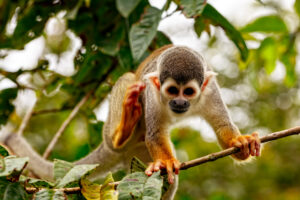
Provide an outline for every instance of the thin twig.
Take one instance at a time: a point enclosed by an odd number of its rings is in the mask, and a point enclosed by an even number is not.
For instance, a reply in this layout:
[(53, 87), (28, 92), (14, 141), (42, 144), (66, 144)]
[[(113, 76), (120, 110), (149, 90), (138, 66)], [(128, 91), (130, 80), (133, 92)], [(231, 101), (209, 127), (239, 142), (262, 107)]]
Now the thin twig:
[(70, 114), (67, 118), (63, 123), (59, 129), (56, 133), (47, 147), (43, 155), (43, 158), (47, 159), (52, 151), (59, 138), (67, 127), (72, 120), (76, 115), (80, 109), (86, 102), (89, 98), (91, 94), (94, 91), (89, 91), (91, 92), (88, 92), (74, 108)]
[(18, 135), (22, 135), (24, 131), (28, 124), (33, 112), (35, 104), (35, 101), (34, 104), (29, 108), (24, 117), (19, 128), (17, 132)]
[[(185, 162), (182, 163), (180, 169), (183, 170), (202, 164), (208, 162), (214, 161), (220, 158), (222, 158), (235, 153), (239, 152), (239, 149), (235, 147), (231, 147), (222, 151), (210, 154), (193, 160)], [(260, 138), (261, 143), (263, 143), (278, 139), (292, 135), (300, 134), (300, 126), (299, 126), (289, 129), (288, 129), (281, 131), (272, 133), (268, 135), (264, 136)]]

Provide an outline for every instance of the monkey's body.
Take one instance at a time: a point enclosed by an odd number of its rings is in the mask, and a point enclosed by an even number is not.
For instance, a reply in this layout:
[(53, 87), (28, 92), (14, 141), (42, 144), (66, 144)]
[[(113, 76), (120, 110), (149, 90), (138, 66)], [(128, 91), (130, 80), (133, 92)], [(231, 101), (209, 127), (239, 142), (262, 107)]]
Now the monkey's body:
[[(220, 145), (224, 148), (235, 146), (241, 148), (241, 152), (234, 155), (235, 158), (241, 160), (247, 159), (250, 154), (259, 156), (259, 141), (257, 135), (241, 136), (238, 130), (232, 121), (224, 104), (221, 98), (217, 83), (213, 77), (213, 73), (207, 66), (203, 58), (196, 52), (188, 48), (169, 45), (161, 48), (153, 52), (139, 67), (136, 73), (126, 73), (118, 80), (113, 89), (110, 98), (109, 115), (103, 129), (103, 142), (93, 153), (75, 163), (79, 164), (98, 163), (97, 175), (105, 175), (109, 171), (114, 171), (118, 169), (129, 169), (131, 159), (135, 156), (147, 163), (150, 163), (146, 171), (146, 175), (151, 175), (155, 171), (166, 168), (169, 176), (169, 182), (173, 183), (162, 199), (173, 199), (178, 183), (176, 176), (174, 179), (173, 170), (177, 175), (180, 165), (174, 154), (174, 148), (169, 138), (168, 127), (176, 120), (195, 115), (201, 116), (210, 123), (216, 133)], [(24, 148), (20, 149), (21, 145), (15, 146), (16, 142), (21, 143), (25, 143), (19, 136), (13, 136), (6, 139), (6, 144), (11, 147), (14, 152), (22, 156), (26, 156)], [(33, 161), (29, 164), (29, 168), (35, 168), (34, 165), (41, 163), (50, 171), (53, 166), (43, 160), (38, 155), (30, 156)], [(191, 104), (192, 109), (188, 109)], [(45, 175), (45, 171), (40, 173)]]

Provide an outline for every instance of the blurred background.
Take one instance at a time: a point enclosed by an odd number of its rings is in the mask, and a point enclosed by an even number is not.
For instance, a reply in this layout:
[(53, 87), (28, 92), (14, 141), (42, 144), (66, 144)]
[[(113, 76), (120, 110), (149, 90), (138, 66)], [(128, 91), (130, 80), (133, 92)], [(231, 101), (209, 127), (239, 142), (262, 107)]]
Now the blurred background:
[[(218, 74), (217, 78), (221, 88), (222, 96), (227, 105), (233, 120), (243, 133), (257, 131), (262, 135), (300, 125), (300, 90), (299, 85), (300, 65), (299, 59), (300, 1), (288, 0), (242, 0), (177, 1), (145, 0), (104, 0), (100, 1), (90, 0), (69, 1), (55, 0), (51, 1), (35, 0), (0, 0), (0, 118), (1, 128), (0, 137), (13, 132), (21, 132), (38, 152), (42, 154), (53, 137), (79, 102), (85, 100), (75, 117), (68, 123), (49, 158), (57, 158), (71, 161), (81, 158), (96, 148), (101, 141), (101, 131), (107, 116), (109, 101), (109, 92), (117, 79), (125, 72), (135, 70), (139, 63), (155, 49), (170, 43), (188, 46), (202, 54), (210, 65)], [(300, 136), (292, 136), (287, 138), (274, 141), (264, 145), (262, 156), (247, 164), (237, 165), (228, 157), (180, 172), (180, 181), (176, 199), (188, 200), (193, 199), (226, 200), (255, 199), (300, 200)], [(180, 161), (187, 161), (219, 150), (213, 130), (203, 119), (194, 117), (183, 121), (173, 127), (171, 135)], [(115, 179), (120, 179), (124, 173), (120, 172), (115, 175)]]

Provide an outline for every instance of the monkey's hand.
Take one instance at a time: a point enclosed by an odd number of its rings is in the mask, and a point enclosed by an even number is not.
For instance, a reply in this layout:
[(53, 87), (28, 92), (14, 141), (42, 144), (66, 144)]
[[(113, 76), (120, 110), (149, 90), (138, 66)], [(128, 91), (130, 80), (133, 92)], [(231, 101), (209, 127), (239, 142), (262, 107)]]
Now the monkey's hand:
[(129, 138), (132, 132), (142, 113), (142, 108), (140, 103), (138, 99), (140, 94), (145, 88), (145, 84), (141, 82), (136, 82), (127, 89), (124, 100), (123, 99), (122, 116), (121, 121), (113, 137), (113, 144), (115, 148), (118, 148), (125, 144), (125, 143)]
[(259, 134), (255, 132), (250, 135), (240, 135), (232, 139), (229, 144), (230, 147), (236, 147), (240, 148), (240, 152), (235, 154), (233, 156), (239, 160), (243, 160), (247, 159), (250, 155), (253, 156), (259, 156), (260, 154), (260, 141), (258, 135)]
[(173, 185), (175, 177), (174, 174), (179, 174), (180, 165), (181, 163), (175, 158), (171, 158), (173, 159), (161, 160), (163, 159), (158, 159), (151, 163), (149, 165), (145, 172), (146, 174), (146, 175), (150, 176), (154, 173), (152, 172), (156, 172), (162, 169), (166, 169), (168, 176), (168, 182)]

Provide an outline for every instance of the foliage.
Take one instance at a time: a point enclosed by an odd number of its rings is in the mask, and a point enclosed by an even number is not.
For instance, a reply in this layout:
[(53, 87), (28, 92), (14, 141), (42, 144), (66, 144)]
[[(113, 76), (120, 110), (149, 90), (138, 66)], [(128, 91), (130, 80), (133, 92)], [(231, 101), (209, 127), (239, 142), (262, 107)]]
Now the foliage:
[[(246, 133), (256, 129), (278, 130), (283, 129), (299, 119), (299, 86), (296, 68), (296, 59), (298, 55), (297, 42), (299, 38), (300, 0), (295, 0), (294, 11), (284, 11), (271, 2), (263, 5), (274, 10), (273, 14), (259, 17), (240, 28), (236, 27), (214, 7), (203, 0), (168, 0), (162, 8), (153, 8), (147, 0), (110, 0), (50, 1), (0, 0), (0, 61), (5, 60), (13, 52), (21, 52), (26, 50), (30, 44), (42, 38), (44, 48), (34, 64), (30, 66), (21, 65), (17, 70), (0, 65), (1, 80), (11, 81), (14, 86), (0, 90), (0, 125), (14, 127), (16, 132), (24, 117), (24, 112), (20, 112), (19, 105), (13, 101), (22, 97), (23, 93), (31, 91), (37, 99), (29, 122), (24, 133), (35, 149), (42, 153), (53, 136), (78, 102), (90, 91), (93, 93), (64, 132), (50, 157), (71, 161), (81, 158), (93, 150), (102, 141), (101, 132), (104, 122), (97, 120), (94, 110), (107, 96), (116, 80), (125, 72), (135, 70), (141, 61), (154, 50), (172, 42), (169, 36), (157, 29), (171, 3), (177, 6), (175, 11), (195, 20), (193, 28), (198, 37), (209, 36), (208, 48), (218, 48), (217, 43), (224, 39), (217, 34), (220, 29), (235, 47), (238, 57), (234, 52), (226, 59), (239, 66), (240, 70), (237, 77), (227, 77), (220, 72), (218, 79), (222, 87), (241, 92), (237, 96), (237, 103), (230, 104), (230, 109), (235, 110), (245, 109), (249, 117), (249, 123), (243, 121), (241, 130)], [(299, 140), (288, 139), (281, 144), (275, 143), (265, 148), (262, 159), (248, 167), (233, 167), (229, 160), (220, 161), (181, 173), (177, 199), (261, 199), (266, 196), (275, 199), (296, 199), (299, 195), (299, 169), (299, 159), (291, 156), (299, 151)], [(28, 162), (27, 158), (19, 158), (9, 155), (8, 151), (0, 147), (0, 199), (27, 199), (33, 196), (25, 192), (24, 187), (43, 188), (35, 194), (35, 199), (63, 199), (67, 197), (57, 188), (75, 187), (80, 186), (85, 188), (84, 196), (78, 195), (77, 199), (99, 199), (103, 195), (115, 199), (115, 190), (111, 187), (112, 177), (107, 177), (107, 182), (100, 185), (88, 181), (86, 177), (97, 165), (75, 166), (67, 161), (55, 160), (54, 175), (56, 183), (20, 175)], [(198, 133), (188, 129), (176, 130), (173, 137), (180, 159), (193, 158), (218, 150), (215, 145), (203, 142)], [(132, 193), (138, 198), (142, 198), (140, 194), (149, 188), (157, 198), (168, 186), (157, 173), (151, 179), (139, 172), (145, 169), (139, 163), (137, 168), (133, 163), (132, 173), (120, 183), (120, 197), (128, 195), (128, 181), (133, 175), (138, 181), (139, 190)], [(60, 62), (73, 49), (77, 50), (71, 60), (73, 72), (69, 74), (64, 74), (65, 69), (53, 68), (49, 55), (56, 59), (55, 66), (61, 66)], [(270, 77), (280, 63), (286, 71), (283, 83), (270, 81)], [(296, 15), (296, 27), (290, 26), (287, 15)], [(53, 19), (55, 32), (48, 31), (47, 27)], [(79, 48), (75, 48), (73, 34), (80, 40)], [(256, 46), (249, 47), (251, 42), (255, 42)], [(294, 165), (289, 161), (293, 159)]]

